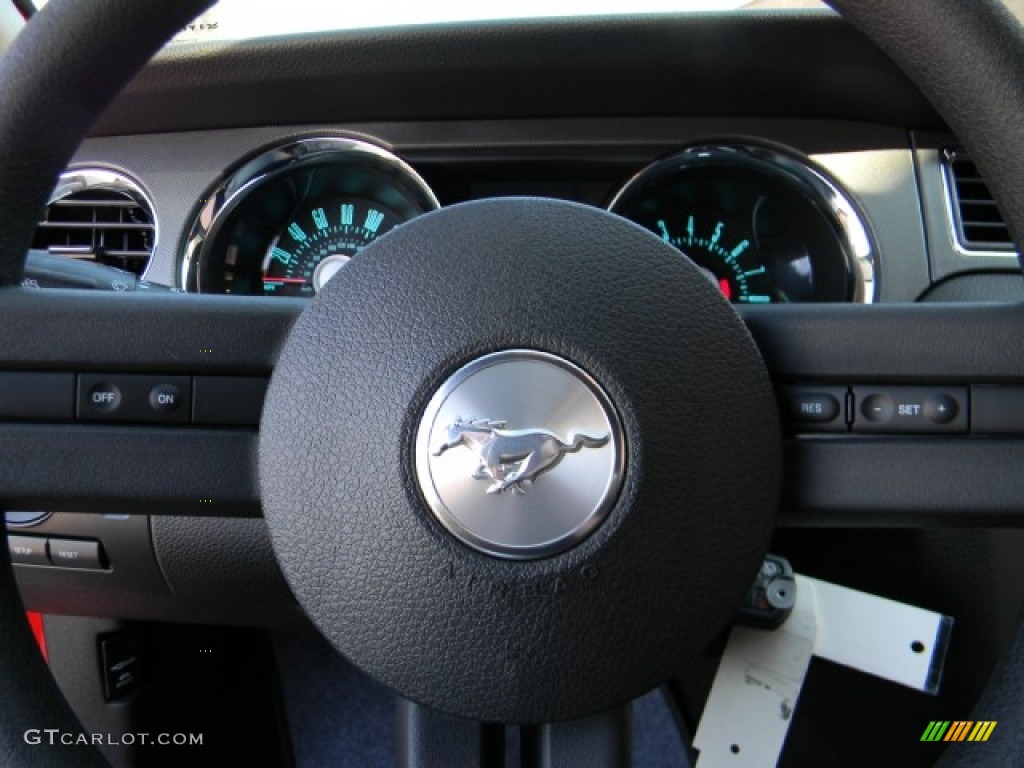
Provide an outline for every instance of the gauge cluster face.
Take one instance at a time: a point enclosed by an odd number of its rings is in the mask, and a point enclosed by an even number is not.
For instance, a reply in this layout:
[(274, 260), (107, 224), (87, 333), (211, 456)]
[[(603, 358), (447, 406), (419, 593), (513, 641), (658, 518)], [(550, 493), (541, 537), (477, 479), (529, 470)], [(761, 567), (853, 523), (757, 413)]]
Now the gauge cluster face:
[[(652, 163), (610, 196), (609, 210), (639, 224), (692, 260), (732, 303), (769, 304), (789, 302), (870, 302), (873, 298), (873, 256), (869, 236), (856, 209), (836, 185), (801, 157), (759, 145), (697, 145)], [(414, 168), (383, 148), (351, 137), (304, 138), (260, 153), (226, 176), (197, 212), (182, 262), (181, 281), (186, 290), (214, 293), (311, 298), (365, 246), (409, 220), (438, 207), (438, 200)], [(524, 194), (523, 187), (480, 183), (481, 188), (501, 187), (497, 194)]]
[(200, 211), (190, 237), (181, 277), (187, 289), (213, 293), (272, 296), (313, 297), (340, 268), (368, 244), (404, 222), (439, 206), (432, 192), (414, 170), (388, 151), (360, 140), (333, 138), (303, 140), (263, 153), (239, 169), (220, 186)]
[(697, 147), (654, 163), (627, 183), (615, 197), (609, 209), (646, 228), (695, 262), (733, 303), (753, 303), (870, 301), (870, 247), (867, 235), (850, 203), (823, 176), (799, 161), (763, 148), (737, 147)]

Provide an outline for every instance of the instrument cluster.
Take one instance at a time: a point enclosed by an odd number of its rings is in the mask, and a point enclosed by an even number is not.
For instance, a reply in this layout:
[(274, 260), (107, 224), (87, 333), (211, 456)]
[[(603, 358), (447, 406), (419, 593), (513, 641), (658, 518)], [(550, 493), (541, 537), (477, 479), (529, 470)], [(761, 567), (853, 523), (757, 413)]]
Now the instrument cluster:
[[(718, 143), (692, 146), (654, 161), (608, 194), (607, 209), (649, 230), (695, 263), (732, 303), (743, 304), (799, 302), (872, 302), (874, 295), (874, 253), (864, 218), (841, 188), (807, 158), (786, 150), (754, 144)], [(262, 152), (230, 171), (197, 209), (181, 260), (181, 287), (189, 291), (248, 295), (312, 297), (365, 246), (406, 222), (441, 205), (423, 177), (409, 164), (381, 146), (353, 137), (326, 136), (299, 139)]]

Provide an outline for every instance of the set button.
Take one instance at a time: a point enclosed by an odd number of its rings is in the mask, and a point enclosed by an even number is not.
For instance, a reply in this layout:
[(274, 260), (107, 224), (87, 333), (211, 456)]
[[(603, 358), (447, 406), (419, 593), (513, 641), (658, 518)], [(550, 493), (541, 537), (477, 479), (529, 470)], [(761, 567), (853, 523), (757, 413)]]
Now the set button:
[(967, 387), (952, 387), (942, 388), (902, 386), (853, 386), (852, 391), (857, 413), (852, 425), (853, 432), (910, 434), (921, 433), (964, 433), (968, 432), (967, 407)]

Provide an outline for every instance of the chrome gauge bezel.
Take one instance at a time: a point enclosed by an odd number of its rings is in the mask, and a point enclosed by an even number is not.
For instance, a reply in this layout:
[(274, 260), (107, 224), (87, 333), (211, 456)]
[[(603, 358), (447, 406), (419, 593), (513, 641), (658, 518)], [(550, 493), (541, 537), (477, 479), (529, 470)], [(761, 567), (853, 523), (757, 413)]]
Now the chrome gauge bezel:
[(298, 169), (326, 163), (355, 166), (377, 172), (409, 196), (410, 201), (424, 213), (437, 209), (441, 206), (427, 183), (410, 165), (389, 150), (365, 140), (346, 136), (312, 136), (297, 139), (261, 152), (224, 177), (200, 203), (186, 237), (178, 275), (179, 288), (186, 291), (203, 293), (201, 264), (210, 256), (222, 226), (249, 196), (264, 184), (282, 174)]
[(688, 147), (653, 162), (629, 179), (613, 196), (607, 207), (610, 212), (619, 213), (623, 202), (644, 188), (696, 168), (737, 167), (759, 171), (789, 185), (811, 203), (824, 217), (838, 239), (846, 258), (848, 275), (853, 288), (849, 301), (853, 303), (872, 304), (876, 297), (876, 256), (869, 230), (858, 208), (840, 186), (810, 161), (794, 153), (763, 145), (739, 143), (703, 143)]

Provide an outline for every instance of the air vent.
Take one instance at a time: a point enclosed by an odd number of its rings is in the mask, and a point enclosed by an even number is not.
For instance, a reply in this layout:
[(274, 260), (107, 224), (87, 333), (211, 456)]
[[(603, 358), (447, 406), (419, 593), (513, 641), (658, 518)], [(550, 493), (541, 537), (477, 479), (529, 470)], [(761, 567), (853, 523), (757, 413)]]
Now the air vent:
[(1008, 228), (989, 190), (975, 165), (963, 150), (946, 148), (943, 152), (943, 161), (946, 172), (947, 185), (956, 236), (961, 246), (967, 251), (1014, 251), (1014, 245)]
[(146, 269), (156, 242), (156, 225), (151, 205), (137, 183), (118, 173), (100, 169), (82, 169), (68, 172), (62, 175), (38, 226), (32, 247), (56, 255), (94, 261), (141, 275)]

